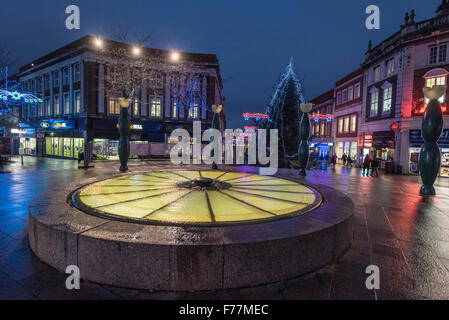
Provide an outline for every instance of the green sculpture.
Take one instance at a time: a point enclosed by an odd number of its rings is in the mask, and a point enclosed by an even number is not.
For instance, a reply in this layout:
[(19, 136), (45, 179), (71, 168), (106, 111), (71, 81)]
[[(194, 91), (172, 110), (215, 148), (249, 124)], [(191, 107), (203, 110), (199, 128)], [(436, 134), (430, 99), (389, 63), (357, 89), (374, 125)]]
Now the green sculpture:
[(443, 117), (440, 104), (438, 100), (444, 94), (447, 86), (436, 85), (431, 88), (425, 87), (423, 90), (425, 97), (430, 99), (423, 117), (422, 128), (422, 135), (424, 140), (424, 144), (419, 155), (419, 165), (421, 177), (423, 184), (420, 190), (420, 195), (426, 196), (431, 195), (435, 195), (435, 190), (433, 186), (439, 171), (441, 163), (441, 154), (437, 142), (443, 130)]
[(118, 148), (118, 152), (121, 165), (120, 170), (121, 172), (125, 172), (129, 169), (127, 165), (130, 152), (130, 142), (129, 144), (130, 126), (131, 126), (129, 113), (128, 108), (131, 102), (131, 98), (125, 99), (127, 98), (119, 98), (119, 103), (121, 107), (118, 126), (119, 131), (120, 135)]
[[(220, 125), (219, 116), (222, 109), (222, 105), (213, 105), (212, 107), (214, 114), (212, 122), (212, 128), (218, 130), (220, 130)], [(216, 165), (215, 160), (212, 164), (212, 168), (213, 170), (217, 170), (218, 168), (217, 163)], [(214, 155), (214, 150), (212, 150), (211, 158), (212, 157), (213, 159)]]
[(310, 124), (309, 113), (313, 106), (313, 103), (302, 103), (300, 106), (301, 110), (303, 113), (301, 119), (299, 128), (299, 132), (300, 142), (298, 152), (298, 158), (300, 166), (299, 173), (300, 176), (306, 176), (307, 174), (306, 170), (309, 158), (309, 146), (310, 128)]

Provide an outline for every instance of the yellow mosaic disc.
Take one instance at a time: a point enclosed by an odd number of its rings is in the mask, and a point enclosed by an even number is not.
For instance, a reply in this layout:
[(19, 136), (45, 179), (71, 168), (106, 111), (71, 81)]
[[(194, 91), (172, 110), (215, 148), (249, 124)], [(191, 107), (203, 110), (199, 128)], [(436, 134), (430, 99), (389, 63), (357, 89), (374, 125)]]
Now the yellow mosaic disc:
[(85, 212), (108, 218), (142, 223), (174, 225), (178, 224), (201, 225), (213, 225), (261, 222), (290, 217), (306, 213), (314, 209), (320, 205), (322, 200), (320, 194), (311, 188), (294, 181), (276, 177), (234, 172), (212, 171), (163, 171), (129, 175), (103, 180), (83, 187), (74, 194), (73, 200), (76, 207)]

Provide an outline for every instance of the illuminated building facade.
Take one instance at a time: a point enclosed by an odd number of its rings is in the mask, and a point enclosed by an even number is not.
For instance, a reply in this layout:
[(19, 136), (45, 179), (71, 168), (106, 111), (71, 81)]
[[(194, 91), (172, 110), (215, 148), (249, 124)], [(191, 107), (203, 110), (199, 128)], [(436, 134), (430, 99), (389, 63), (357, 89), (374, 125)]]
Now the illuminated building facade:
[[(418, 173), (418, 155), (423, 142), (421, 135), (421, 129), (422, 117), (426, 107), (426, 102), (422, 90), (423, 86), (447, 85), (449, 72), (449, 4), (444, 1), (436, 11), (436, 17), (419, 22), (414, 22), (414, 14), (407, 16), (399, 31), (366, 52), (365, 60), (362, 65), (365, 71), (365, 102), (362, 111), (363, 122), (361, 131), (365, 134), (372, 135), (372, 146), (370, 150), (371, 155), (381, 159), (381, 167), (388, 169), (389, 163), (394, 164), (396, 171), (401, 169), (402, 173)], [(444, 117), (444, 131), (439, 143), (443, 158), (442, 176), (449, 175), (449, 163), (449, 111), (447, 105), (449, 101), (449, 89), (441, 100)]]
[[(86, 36), (54, 51), (21, 67), (17, 76), (24, 90), (33, 93), (42, 99), (42, 103), (36, 105), (25, 103), (19, 108), (20, 120), (20, 129), (28, 132), (22, 144), (32, 155), (69, 158), (76, 159), (86, 146), (90, 147), (96, 159), (116, 159), (119, 134), (117, 125), (120, 108), (117, 97), (109, 92), (108, 76), (110, 71), (111, 59), (106, 48), (131, 49), (129, 44)], [(223, 86), (218, 62), (216, 54), (176, 53), (176, 60), (170, 51), (147, 48), (140, 48), (138, 52), (129, 50), (131, 55), (137, 53), (155, 58), (154, 75), (151, 80), (145, 80), (137, 90), (129, 108), (132, 117), (131, 142), (131, 156), (136, 157), (145, 157), (151, 154), (164, 155), (169, 142), (170, 133), (177, 128), (183, 128), (192, 132), (192, 120), (202, 120), (203, 130), (209, 128), (212, 122), (213, 112), (210, 106), (223, 104), (222, 90)], [(223, 130), (225, 127), (225, 119), (223, 111), (220, 119)]]

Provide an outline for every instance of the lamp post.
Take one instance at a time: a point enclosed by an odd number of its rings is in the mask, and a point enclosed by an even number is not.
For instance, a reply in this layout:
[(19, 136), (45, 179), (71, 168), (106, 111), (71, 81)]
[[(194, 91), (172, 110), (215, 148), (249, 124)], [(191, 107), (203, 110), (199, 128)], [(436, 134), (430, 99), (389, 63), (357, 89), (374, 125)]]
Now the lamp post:
[[(220, 129), (219, 115), (222, 109), (222, 105), (213, 105), (212, 107), (214, 114), (212, 122), (212, 128), (217, 130), (221, 130)], [(215, 170), (219, 169), (218, 168), (218, 167), (214, 160), (212, 164), (212, 169)], [(212, 150), (212, 154), (211, 155), (213, 159), (215, 150)]]
[(313, 106), (313, 103), (301, 103), (300, 106), (301, 110), (303, 113), (300, 121), (299, 132), (300, 141), (298, 153), (298, 158), (300, 166), (299, 173), (300, 176), (306, 176), (307, 174), (306, 170), (309, 158), (309, 146), (310, 128), (310, 124), (309, 113)]
[(119, 103), (121, 107), (119, 119), (118, 128), (120, 135), (118, 149), (119, 157), (121, 165), (119, 170), (122, 172), (127, 172), (128, 168), (127, 164), (130, 152), (129, 136), (130, 132), (130, 120), (128, 108), (131, 102), (132, 98), (119, 98)]
[(422, 124), (422, 135), (424, 140), (424, 144), (419, 155), (419, 165), (421, 177), (423, 184), (420, 190), (420, 195), (424, 196), (435, 195), (434, 183), (441, 165), (441, 154), (437, 142), (443, 130), (443, 117), (440, 104), (438, 100), (445, 93), (447, 86), (443, 85), (436, 85), (431, 88), (425, 87), (423, 89), (424, 96), (430, 100), (424, 113)]

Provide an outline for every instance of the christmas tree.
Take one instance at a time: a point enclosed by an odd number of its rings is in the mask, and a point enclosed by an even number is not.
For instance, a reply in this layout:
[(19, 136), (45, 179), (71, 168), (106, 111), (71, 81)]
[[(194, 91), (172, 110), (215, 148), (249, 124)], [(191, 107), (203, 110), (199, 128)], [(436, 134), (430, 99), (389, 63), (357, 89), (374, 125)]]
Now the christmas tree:
[(264, 119), (258, 122), (259, 128), (274, 129), (278, 129), (279, 145), (279, 154), (281, 158), (287, 159), (297, 157), (299, 144), (299, 124), (302, 113), (300, 109), (300, 104), (305, 102), (303, 97), (302, 86), (293, 68), (293, 57), (283, 73), (280, 77), (280, 82), (276, 88), (266, 112), (269, 116), (269, 119)]

